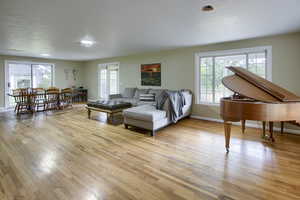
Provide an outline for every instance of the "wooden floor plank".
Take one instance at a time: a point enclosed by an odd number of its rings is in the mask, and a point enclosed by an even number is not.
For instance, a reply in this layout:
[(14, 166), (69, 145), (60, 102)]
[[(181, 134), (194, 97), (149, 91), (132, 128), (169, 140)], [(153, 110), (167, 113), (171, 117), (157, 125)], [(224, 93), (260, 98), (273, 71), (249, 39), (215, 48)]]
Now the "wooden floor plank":
[(231, 151), (227, 155), (224, 146), (223, 124), (193, 119), (185, 119), (158, 132), (154, 139), (141, 130), (127, 130), (121, 125), (116, 126), (107, 124), (105, 115), (98, 113), (94, 113), (91, 120), (87, 119), (87, 113), (83, 106), (77, 105), (73, 109), (57, 112), (39, 113), (33, 116), (25, 114), (17, 118), (13, 112), (0, 113), (0, 200), (32, 199), (36, 200), (71, 199), (89, 200), (104, 199), (147, 199), (152, 200), (177, 199), (181, 200), (190, 199), (284, 199), (300, 199), (300, 137), (295, 135), (282, 134), (275, 134), (276, 142), (272, 144), (262, 140), (260, 136), (261, 130), (252, 128), (246, 129), (246, 133), (242, 135), (240, 127), (232, 126), (232, 134)]

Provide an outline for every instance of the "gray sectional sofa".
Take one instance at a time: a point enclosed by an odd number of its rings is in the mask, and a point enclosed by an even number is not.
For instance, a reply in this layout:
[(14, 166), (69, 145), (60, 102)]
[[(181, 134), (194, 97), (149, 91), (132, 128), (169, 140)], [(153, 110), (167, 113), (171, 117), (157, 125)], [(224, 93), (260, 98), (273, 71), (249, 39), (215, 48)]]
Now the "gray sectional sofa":
[[(165, 90), (161, 89), (144, 89), (130, 88), (126, 88), (122, 94), (110, 95), (110, 99), (120, 101), (129, 102), (134, 106), (123, 111), (125, 128), (128, 128), (128, 126), (132, 126), (142, 128), (151, 131), (151, 135), (154, 136), (156, 131), (172, 123), (173, 123), (170, 116), (171, 115), (170, 106), (171, 102), (170, 99), (166, 99), (164, 105), (163, 103), (162, 109), (157, 109), (156, 102)], [(182, 90), (181, 93), (184, 99), (185, 103), (182, 109), (182, 115), (177, 119), (181, 119), (187, 117), (191, 115), (192, 103), (192, 95), (191, 91), (187, 90)], [(140, 94), (154, 94), (154, 101), (144, 101), (140, 100)]]

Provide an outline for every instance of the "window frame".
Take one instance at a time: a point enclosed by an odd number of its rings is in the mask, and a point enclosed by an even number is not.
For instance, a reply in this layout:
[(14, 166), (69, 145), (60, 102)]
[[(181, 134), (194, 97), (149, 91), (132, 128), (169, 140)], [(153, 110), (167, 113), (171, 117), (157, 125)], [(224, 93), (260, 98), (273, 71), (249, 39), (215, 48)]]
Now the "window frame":
[(194, 85), (195, 91), (195, 96), (196, 104), (205, 105), (219, 106), (220, 104), (218, 103), (201, 102), (201, 91), (200, 82), (201, 84), (200, 76), (201, 78), (200, 71), (200, 58), (215, 57), (230, 56), (246, 54), (247, 55), (246, 66), (247, 68), (248, 66), (248, 54), (255, 53), (266, 52), (266, 79), (270, 81), (272, 81), (272, 46), (258, 46), (260, 47), (247, 48), (235, 49), (227, 50), (215, 51), (201, 52), (195, 53), (194, 59), (195, 69), (194, 67), (195, 79), (195, 87)]
[[(121, 92), (120, 91), (120, 62), (111, 62), (109, 63), (102, 63), (98, 64), (98, 71), (97, 75), (98, 79), (98, 98), (101, 99), (102, 99), (101, 94), (101, 74), (100, 74), (102, 69), (107, 69), (108, 71), (107, 66), (112, 65), (118, 65), (117, 82), (117, 93)], [(109, 73), (106, 74), (107, 82), (108, 80)], [(108, 86), (107, 90), (110, 91), (110, 86)], [(108, 95), (110, 95), (109, 93)]]

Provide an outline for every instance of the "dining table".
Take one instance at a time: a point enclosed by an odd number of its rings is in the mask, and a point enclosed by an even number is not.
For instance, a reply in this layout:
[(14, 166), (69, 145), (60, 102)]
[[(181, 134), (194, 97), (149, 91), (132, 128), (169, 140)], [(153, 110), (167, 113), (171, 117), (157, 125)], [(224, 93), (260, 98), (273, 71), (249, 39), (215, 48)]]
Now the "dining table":
[[(14, 98), (15, 100), (18, 99), (21, 101), (27, 102), (28, 107), (27, 108), (28, 111), (34, 111), (34, 104), (35, 104), (38, 97), (45, 97), (44, 100), (45, 101), (47, 101), (46, 96), (46, 92), (42, 92), (44, 93), (37, 93), (19, 94), (13, 94), (7, 93), (7, 95)], [(57, 105), (58, 109), (62, 109), (61, 102), (61, 98), (62, 94), (65, 94), (62, 92), (57, 92), (58, 96), (56, 102), (57, 100)]]

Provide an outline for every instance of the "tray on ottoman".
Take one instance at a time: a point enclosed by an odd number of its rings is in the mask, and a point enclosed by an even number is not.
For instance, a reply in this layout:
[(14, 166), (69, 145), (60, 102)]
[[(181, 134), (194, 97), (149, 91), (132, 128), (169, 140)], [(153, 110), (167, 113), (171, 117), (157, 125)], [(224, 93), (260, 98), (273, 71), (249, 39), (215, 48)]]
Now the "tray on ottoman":
[(132, 107), (132, 104), (127, 102), (112, 100), (100, 100), (102, 101), (88, 102), (86, 107), (88, 111), (88, 117), (90, 120), (91, 111), (95, 111), (108, 113), (107, 114), (109, 119), (113, 121), (113, 118), (114, 114), (122, 112), (125, 109)]

